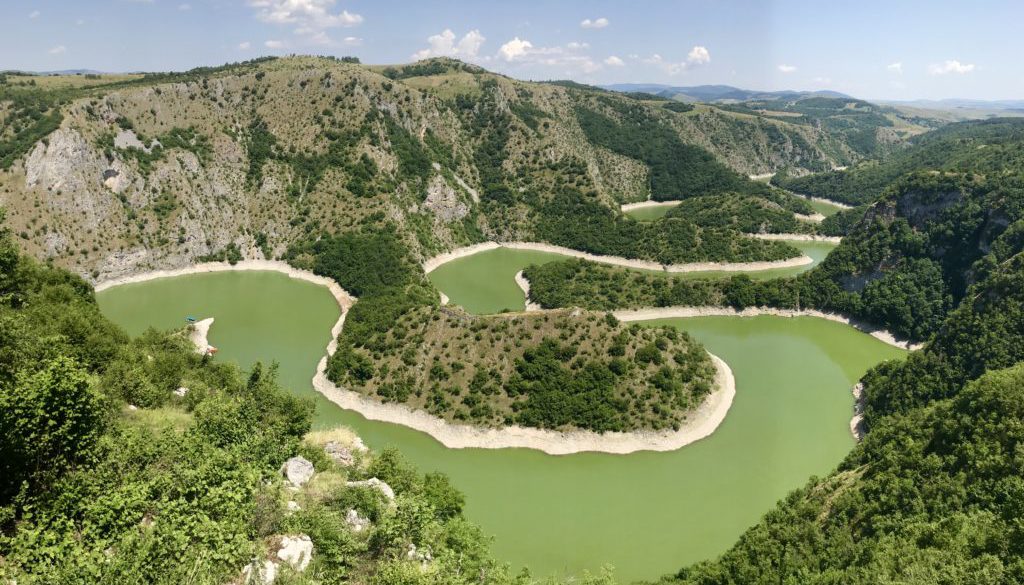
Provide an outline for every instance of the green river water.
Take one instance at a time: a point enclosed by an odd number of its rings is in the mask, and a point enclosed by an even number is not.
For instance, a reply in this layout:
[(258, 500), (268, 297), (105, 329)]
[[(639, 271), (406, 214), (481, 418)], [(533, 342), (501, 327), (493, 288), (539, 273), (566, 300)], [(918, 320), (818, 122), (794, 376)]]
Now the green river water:
[[(325, 288), (268, 272), (233, 272), (170, 278), (112, 288), (97, 295), (102, 311), (134, 335), (149, 327), (182, 327), (186, 315), (216, 317), (209, 340), (221, 349), (217, 359), (235, 361), (246, 368), (256, 360), (280, 362), (280, 380), (297, 394), (317, 399), (315, 426), (349, 425), (373, 448), (395, 445), (423, 469), (447, 472), (467, 497), (467, 515), (495, 537), (494, 554), (516, 566), (528, 566), (535, 574), (574, 573), (611, 563), (622, 581), (657, 577), (692, 562), (720, 554), (788, 491), (833, 468), (854, 444), (848, 430), (852, 401), (849, 389), (869, 366), (904, 353), (844, 325), (813, 318), (715, 317), (664, 321), (689, 332), (732, 366), (737, 382), (737, 397), (725, 421), (711, 437), (671, 453), (639, 453), (625, 456), (589, 454), (556, 457), (529, 450), (448, 450), (426, 435), (400, 426), (369, 421), (332, 405), (313, 390), (309, 381), (328, 341), (339, 310)], [(494, 274), (514, 274), (518, 267), (504, 266)], [(463, 292), (446, 286), (445, 292), (455, 299)]]

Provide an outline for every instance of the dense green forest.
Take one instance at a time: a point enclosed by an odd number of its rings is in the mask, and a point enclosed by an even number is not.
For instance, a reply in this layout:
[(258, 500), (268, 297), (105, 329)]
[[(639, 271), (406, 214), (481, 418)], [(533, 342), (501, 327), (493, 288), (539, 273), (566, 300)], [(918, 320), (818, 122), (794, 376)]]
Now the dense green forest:
[[(798, 256), (800, 251), (785, 242), (759, 240), (744, 236), (736, 226), (725, 222), (712, 211), (701, 214), (696, 222), (687, 217), (670, 217), (651, 222), (641, 222), (610, 209), (575, 189), (564, 189), (540, 206), (535, 231), (539, 240), (595, 254), (635, 258), (666, 264), (709, 261), (736, 262), (779, 260)], [(751, 216), (768, 222), (777, 215), (766, 216), (758, 203), (751, 203)], [(708, 209), (710, 201), (702, 199), (693, 206)]]
[(816, 269), (789, 279), (755, 282), (743, 274), (715, 282), (701, 282), (679, 277), (632, 273), (619, 269), (574, 261), (554, 263), (527, 269), (533, 300), (545, 307), (578, 306), (606, 311), (621, 307), (726, 304), (739, 308), (747, 306), (802, 307), (845, 313), (879, 325), (901, 336), (924, 341), (939, 331), (947, 315), (968, 293), (968, 287), (1024, 246), (1024, 183), (1016, 176), (991, 179), (951, 174), (912, 174), (892, 186), (872, 208), (848, 212), (863, 215), (840, 245)]
[[(325, 443), (353, 444), (344, 431), (308, 434), (313, 406), (277, 386), (274, 366), (255, 365), (248, 373), (197, 354), (182, 331), (150, 331), (133, 340), (99, 313), (90, 285), (67, 272), (43, 266), (19, 254), (7, 232), (0, 232), (0, 580), (19, 584), (166, 583), (220, 584), (241, 579), (242, 568), (255, 559), (272, 558), (282, 535), (308, 535), (314, 547), (311, 566), (299, 576), (282, 560), (277, 581), (299, 584), (354, 582), (384, 585), (462, 583), (525, 584), (537, 582), (493, 560), (488, 551), (488, 539), (462, 516), (463, 496), (439, 473), (420, 474), (397, 452), (365, 453), (352, 446), (350, 460), (336, 460), (325, 453)], [(286, 458), (303, 455), (316, 469), (309, 484), (287, 488), (279, 470)], [(397, 494), (391, 502), (380, 489), (345, 483), (376, 477)], [(582, 582), (596, 585), (611, 582), (607, 577), (586, 577)], [(352, 509), (364, 528), (357, 532), (348, 521)], [(410, 543), (430, 556), (409, 558)]]
[(773, 184), (798, 193), (826, 198), (853, 205), (873, 202), (897, 179), (910, 172), (934, 170), (981, 174), (993, 178), (1024, 167), (1024, 118), (998, 118), (993, 120), (965, 122), (949, 125), (911, 139), (911, 147), (894, 153), (880, 161), (867, 162), (844, 171), (834, 171), (800, 177), (790, 177), (784, 172), (776, 175), (772, 180)]
[(697, 197), (685, 200), (667, 212), (666, 217), (687, 219), (704, 228), (729, 228), (745, 233), (814, 233), (818, 230), (815, 224), (797, 219), (793, 213), (810, 215), (813, 211), (805, 200), (773, 192), (773, 199), (749, 195), (727, 194)]
[(362, 337), (342, 336), (343, 346), (328, 362), (327, 377), (346, 388), (369, 395), (382, 401), (403, 403), (445, 419), (487, 427), (520, 426), (561, 430), (621, 431), (678, 429), (688, 412), (700, 405), (714, 385), (715, 370), (702, 346), (674, 328), (655, 329), (621, 325), (614, 317), (597, 313), (568, 311), (482, 316), (469, 315), (459, 308), (431, 306), (405, 312), (385, 331), (372, 331)]
[(618, 121), (587, 107), (578, 107), (575, 114), (589, 141), (623, 155), (642, 161), (648, 166), (651, 198), (655, 200), (672, 200), (727, 191), (742, 191), (749, 181), (717, 160), (709, 152), (697, 146), (685, 144), (674, 130), (654, 117), (649, 109), (639, 104), (607, 99), (598, 99), (601, 105), (612, 110), (618, 118)]

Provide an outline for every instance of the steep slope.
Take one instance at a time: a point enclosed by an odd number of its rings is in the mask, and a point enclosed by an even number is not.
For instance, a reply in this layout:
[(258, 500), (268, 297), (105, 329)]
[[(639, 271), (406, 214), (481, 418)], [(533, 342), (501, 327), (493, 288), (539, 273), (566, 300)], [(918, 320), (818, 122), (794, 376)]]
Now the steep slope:
[(997, 118), (989, 120), (955, 123), (911, 139), (911, 147), (878, 162), (869, 162), (852, 168), (801, 177), (792, 177), (782, 173), (773, 178), (773, 183), (791, 191), (830, 199), (853, 205), (874, 202), (888, 186), (907, 173), (922, 171), (966, 171), (990, 176), (1004, 174), (1023, 167), (1021, 145), (1024, 140), (1024, 118)]
[[(9, 222), (31, 253), (97, 279), (160, 266), (181, 265), (204, 259), (278, 257), (293, 243), (309, 237), (348, 231), (364, 224), (394, 224), (413, 256), (422, 257), (483, 239), (527, 239), (555, 233), (569, 246), (580, 237), (549, 214), (555, 197), (598, 216), (617, 213), (618, 202), (702, 195), (721, 189), (744, 191), (755, 189), (742, 175), (784, 168), (831, 168), (837, 139), (814, 127), (758, 115), (739, 115), (704, 106), (685, 111), (667, 108), (664, 100), (636, 99), (584, 86), (519, 82), (457, 61), (438, 59), (400, 67), (365, 67), (349, 59), (295, 58), (262, 60), (186, 72), (119, 77), (30, 78), (6, 75), (0, 84), (0, 116), (6, 121), (0, 143), (0, 204), (9, 209)], [(755, 242), (742, 245), (762, 260), (795, 255), (795, 251), (777, 242)], [(702, 180), (680, 193), (682, 174), (672, 170), (674, 153), (684, 152)], [(630, 147), (639, 131), (656, 128), (664, 149), (639, 153)], [(597, 140), (584, 122), (587, 112), (621, 131), (612, 141)], [(739, 232), (730, 231), (721, 250), (736, 248)], [(684, 220), (686, 234), (699, 233), (700, 225)], [(651, 253), (640, 248), (630, 253), (643, 258)]]

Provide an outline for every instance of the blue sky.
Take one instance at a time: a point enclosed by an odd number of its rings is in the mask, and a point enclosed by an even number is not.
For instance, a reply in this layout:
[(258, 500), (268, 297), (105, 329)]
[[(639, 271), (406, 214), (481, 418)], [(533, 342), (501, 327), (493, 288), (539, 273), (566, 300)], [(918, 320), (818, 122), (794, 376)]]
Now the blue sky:
[(572, 79), (587, 83), (648, 82), (682, 85), (721, 83), (756, 89), (832, 89), (865, 98), (888, 99), (943, 98), (1024, 99), (1024, 37), (1018, 30), (1024, 19), (1024, 2), (988, 0), (957, 2), (937, 0), (786, 1), (720, 0), (545, 1), (393, 0), (4, 0), (0, 9), (0, 69), (52, 70), (82, 68), (107, 71), (178, 70), (271, 54), (308, 53), (359, 56), (365, 63), (399, 63), (430, 55), (451, 55), (521, 79)]

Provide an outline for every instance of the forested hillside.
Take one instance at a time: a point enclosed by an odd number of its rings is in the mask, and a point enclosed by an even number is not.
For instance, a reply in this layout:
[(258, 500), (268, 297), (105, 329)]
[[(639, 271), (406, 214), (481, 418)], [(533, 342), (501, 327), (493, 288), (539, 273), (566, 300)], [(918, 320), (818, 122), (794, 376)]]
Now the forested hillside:
[[(778, 202), (778, 195), (745, 176), (790, 167), (802, 172), (835, 166), (854, 155), (843, 134), (778, 116), (729, 112), (717, 107), (680, 105), (652, 96), (619, 94), (577, 84), (521, 82), (446, 58), (393, 67), (362, 66), (354, 59), (292, 57), (264, 59), (178, 73), (46, 77), (9, 74), (0, 79), (0, 203), (8, 207), (8, 221), (28, 252), (95, 279), (213, 259), (278, 258), (291, 246), (312, 237), (341, 235), (368, 225), (391, 225), (414, 260), (485, 239), (538, 239), (597, 252), (668, 261), (728, 261), (787, 257), (796, 253), (782, 244), (746, 241), (734, 227), (723, 230), (718, 219), (680, 217), (666, 230), (650, 230), (621, 221), (618, 204), (649, 199), (743, 195), (759, 206)], [(596, 241), (588, 225), (601, 225), (608, 235)], [(788, 208), (808, 213), (792, 201)]]
[(795, 177), (782, 173), (773, 178), (772, 183), (791, 191), (830, 199), (853, 205), (871, 203), (881, 195), (889, 185), (905, 174), (920, 171), (944, 171), (979, 174), (993, 179), (1024, 168), (1024, 153), (1021, 146), (1024, 141), (1024, 120), (1017, 118), (998, 118), (992, 120), (964, 122), (949, 125), (911, 139), (911, 146), (881, 160), (868, 162), (845, 170)]

